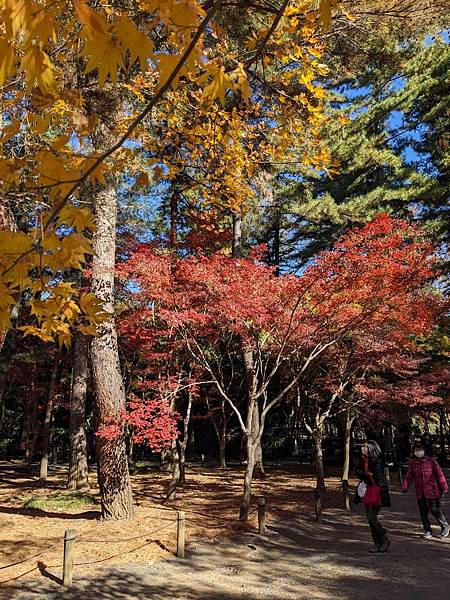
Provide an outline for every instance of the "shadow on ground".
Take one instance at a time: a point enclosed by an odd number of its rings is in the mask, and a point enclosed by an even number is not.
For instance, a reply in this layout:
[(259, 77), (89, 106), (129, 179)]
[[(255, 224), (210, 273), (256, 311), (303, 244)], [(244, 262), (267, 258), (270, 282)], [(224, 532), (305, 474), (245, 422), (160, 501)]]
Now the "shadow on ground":
[(230, 540), (219, 538), (210, 543), (200, 542), (188, 544), (188, 558), (182, 561), (174, 559), (143, 565), (132, 564), (98, 571), (93, 575), (76, 573), (73, 589), (64, 590), (57, 584), (62, 571), (41, 566), (42, 579), (17, 582), (5, 590), (11, 600), (56, 600), (62, 597), (66, 600), (135, 600), (139, 599), (166, 600), (178, 599), (231, 600), (237, 599), (308, 600), (336, 599), (349, 600), (448, 600), (450, 583), (450, 541), (436, 538), (430, 541), (421, 540), (414, 498), (393, 493), (394, 510), (386, 511), (382, 518), (392, 537), (392, 550), (385, 554), (371, 554), (368, 528), (360, 508), (350, 514), (336, 509), (327, 510), (321, 525), (308, 518), (285, 517), (269, 512), (267, 535), (263, 538), (249, 532)]

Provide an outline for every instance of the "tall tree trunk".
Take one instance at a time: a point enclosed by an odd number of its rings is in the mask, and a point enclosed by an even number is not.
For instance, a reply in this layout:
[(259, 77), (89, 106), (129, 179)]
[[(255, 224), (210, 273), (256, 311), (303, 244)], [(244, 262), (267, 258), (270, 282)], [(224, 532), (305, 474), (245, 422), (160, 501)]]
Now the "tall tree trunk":
[(221, 425), (218, 438), (219, 442), (219, 463), (221, 469), (227, 469), (226, 454), (226, 434), (227, 436), (226, 427), (226, 423), (224, 420)]
[(276, 267), (274, 272), (277, 277), (280, 275), (280, 218), (278, 214), (277, 214), (274, 227), (273, 248), (273, 265)]
[(220, 468), (225, 469), (227, 468), (226, 461), (226, 446), (227, 424), (227, 420), (225, 410), (225, 401), (223, 398), (221, 401), (221, 415), (220, 420), (215, 417), (216, 412), (212, 410), (209, 402), (208, 397), (206, 397), (206, 402), (211, 420), (218, 439), (219, 461)]
[(188, 400), (188, 404), (185, 417), (183, 421), (183, 438), (179, 445), (180, 478), (179, 482), (181, 485), (185, 483), (185, 473), (186, 451), (187, 446), (189, 438), (189, 428), (192, 406), (194, 398), (193, 394), (189, 390)]
[(260, 426), (259, 421), (259, 413), (257, 401), (254, 397), (256, 386), (256, 377), (254, 368), (253, 353), (250, 349), (245, 348), (244, 342), (241, 340), (245, 380), (245, 387), (247, 399), (246, 446), (247, 461), (246, 470), (244, 478), (244, 489), (240, 513), (240, 519), (246, 521), (248, 516), (248, 509), (250, 505), (251, 497), (251, 484), (255, 468), (257, 452), (261, 437), (259, 433)]
[(172, 251), (175, 252), (177, 245), (178, 214), (179, 192), (179, 180), (177, 176), (173, 182), (173, 187), (172, 192), (170, 198), (170, 223), (169, 242), (169, 246)]
[(127, 434), (126, 443), (127, 457), (130, 474), (134, 474), (136, 471), (136, 464), (134, 458), (134, 444), (132, 432), (128, 429)]
[(323, 457), (322, 440), (323, 442), (323, 425), (318, 425), (313, 432), (312, 436), (314, 444), (315, 452), (316, 472), (317, 476), (316, 489), (320, 494), (326, 494), (326, 490), (324, 470)]
[(164, 472), (168, 472), (173, 470), (174, 464), (173, 449), (171, 445), (167, 447), (162, 449), (160, 456), (160, 470)]
[(37, 413), (36, 390), (36, 365), (34, 362), (31, 384), (29, 390), (29, 399), (27, 405), (26, 429), (25, 438), (25, 460), (29, 470), (31, 470), (32, 461), (37, 433), (36, 432), (36, 419)]
[(48, 465), (50, 445), (50, 429), (53, 412), (54, 402), (56, 394), (56, 386), (57, 376), (61, 358), (61, 353), (59, 352), (55, 355), (51, 373), (43, 427), (42, 442), (42, 454), (40, 464), (40, 470), (39, 481), (46, 481), (48, 476)]
[[(17, 232), (17, 224), (14, 216), (10, 208), (6, 199), (0, 197), (0, 231), (8, 231)], [(0, 351), (1, 351), (6, 339), (7, 334), (9, 330), (0, 327)], [(3, 121), (2, 116), (4, 115), (0, 114), (0, 130), (2, 127)], [(0, 387), (0, 398), (2, 391)]]
[(10, 365), (14, 350), (15, 336), (15, 332), (10, 329), (5, 336), (5, 340), (3, 346), (0, 351), (0, 427), (3, 419), (4, 409), (3, 411), (4, 403), (4, 398), (7, 388), (9, 367)]
[[(260, 421), (259, 408), (258, 403), (255, 403), (253, 412), (252, 425), (252, 432), (251, 434), (253, 443), (255, 443), (255, 463), (254, 468), (253, 477), (260, 479), (265, 479), (266, 475), (263, 462), (263, 455), (262, 450), (261, 439), (259, 435), (260, 427)], [(259, 442), (255, 441), (259, 437)]]
[(70, 406), (70, 452), (68, 482), (67, 486), (69, 490), (78, 490), (89, 489), (88, 475), (87, 444), (85, 426), (85, 410), (87, 386), (88, 368), (88, 355), (89, 345), (88, 338), (80, 332), (74, 333), (73, 348), (73, 359), (71, 389)]
[(232, 254), (233, 258), (240, 258), (242, 255), (242, 226), (241, 217), (239, 213), (233, 213), (233, 231), (232, 250)]
[(247, 461), (244, 478), (243, 494), (240, 507), (240, 521), (247, 521), (251, 500), (252, 482), (255, 463), (256, 444), (253, 443), (250, 436), (248, 436), (246, 445), (247, 455)]
[(176, 498), (176, 490), (180, 483), (181, 472), (180, 467), (180, 459), (179, 444), (178, 440), (173, 440), (171, 447), (171, 455), (173, 459), (173, 463), (172, 476), (167, 489), (165, 500), (165, 502), (173, 502)]
[[(95, 411), (97, 427), (118, 422), (126, 406), (125, 391), (120, 367), (117, 336), (114, 319), (114, 281), (116, 242), (117, 204), (115, 182), (111, 177), (107, 177), (106, 185), (94, 192), (94, 209), (96, 221), (96, 230), (93, 238), (94, 256), (92, 266), (92, 290), (102, 301), (103, 306), (111, 315), (99, 328), (99, 335), (93, 339), (91, 347), (92, 374), (96, 400)], [(121, 519), (133, 516), (133, 502), (124, 435), (110, 439), (97, 437), (96, 443), (101, 504), (103, 518)], [(100, 97), (102, 120), (93, 136), (96, 150), (101, 151), (110, 146), (113, 140), (112, 132), (106, 124), (105, 116), (109, 115), (109, 122), (114, 125), (118, 117), (118, 99), (112, 94), (102, 93)]]
[(344, 498), (344, 506), (346, 510), (351, 510), (349, 490), (350, 451), (351, 443), (351, 430), (355, 417), (350, 417), (350, 411), (346, 410), (338, 415), (339, 421), (342, 427), (343, 441), (343, 458), (342, 481), (342, 486)]

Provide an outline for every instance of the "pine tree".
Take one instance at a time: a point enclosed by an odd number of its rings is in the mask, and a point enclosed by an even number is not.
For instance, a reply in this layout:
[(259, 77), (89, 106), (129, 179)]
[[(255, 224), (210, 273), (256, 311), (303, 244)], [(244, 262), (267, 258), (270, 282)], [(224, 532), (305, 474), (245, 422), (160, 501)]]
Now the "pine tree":
[(330, 93), (334, 94), (334, 118), (323, 131), (336, 164), (334, 172), (314, 173), (296, 165), (279, 166), (271, 181), (272, 201), (264, 206), (264, 214), (257, 210), (253, 216), (252, 232), (257, 241), (269, 241), (272, 263), (283, 262), (285, 268), (298, 268), (323, 248), (328, 247), (350, 225), (368, 221), (381, 211), (423, 222), (436, 241), (448, 241), (448, 213), (449, 163), (448, 158), (449, 136), (449, 88), (450, 48), (440, 37), (432, 41), (398, 48), (395, 56), (390, 53), (388, 63), (368, 64), (365, 73), (353, 80), (345, 80), (338, 86), (330, 84)]

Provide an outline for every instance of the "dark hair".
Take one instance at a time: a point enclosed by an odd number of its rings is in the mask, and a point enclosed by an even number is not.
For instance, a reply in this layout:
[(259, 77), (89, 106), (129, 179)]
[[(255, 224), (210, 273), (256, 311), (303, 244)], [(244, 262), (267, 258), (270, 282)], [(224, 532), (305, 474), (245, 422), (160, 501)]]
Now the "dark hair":
[(420, 440), (422, 446), (424, 450), (426, 455), (432, 457), (433, 455), (433, 443), (432, 439), (428, 436), (427, 435), (423, 435)]
[(379, 457), (382, 453), (380, 447), (376, 441), (372, 440), (369, 440), (365, 443), (367, 444), (368, 452), (368, 456), (373, 459)]

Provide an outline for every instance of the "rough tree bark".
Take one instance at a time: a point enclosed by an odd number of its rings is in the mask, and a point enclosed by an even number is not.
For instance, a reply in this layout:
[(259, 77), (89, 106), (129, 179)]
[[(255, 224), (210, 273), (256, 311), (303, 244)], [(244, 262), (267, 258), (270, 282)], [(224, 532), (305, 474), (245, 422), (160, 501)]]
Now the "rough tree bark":
[(59, 352), (55, 355), (50, 377), (49, 388), (44, 419), (42, 439), (42, 454), (40, 464), (40, 470), (39, 481), (46, 481), (48, 476), (48, 467), (50, 444), (50, 428), (56, 394), (56, 388), (57, 376), (60, 364), (61, 356), (61, 352)]
[(87, 444), (85, 426), (85, 410), (88, 370), (88, 357), (89, 345), (88, 338), (79, 332), (74, 333), (73, 348), (73, 359), (71, 389), (70, 404), (70, 452), (68, 482), (67, 486), (69, 490), (82, 490), (89, 489), (88, 475)]
[[(108, 177), (105, 185), (96, 189), (92, 196), (96, 222), (96, 230), (93, 238), (94, 256), (92, 266), (92, 291), (102, 300), (103, 306), (111, 315), (99, 328), (99, 335), (93, 339), (91, 347), (91, 358), (93, 382), (95, 393), (95, 419), (97, 427), (118, 422), (121, 414), (125, 409), (125, 393), (119, 360), (117, 335), (114, 319), (114, 278), (116, 245), (117, 199), (114, 179)], [(110, 439), (97, 437), (96, 442), (98, 465), (98, 473), (102, 513), (103, 518), (120, 519), (133, 516), (133, 502), (124, 435)], [(97, 112), (101, 119), (92, 138), (97, 151), (101, 151), (110, 146), (113, 140), (112, 129), (118, 117), (119, 100), (112, 94), (104, 92), (98, 93)]]

